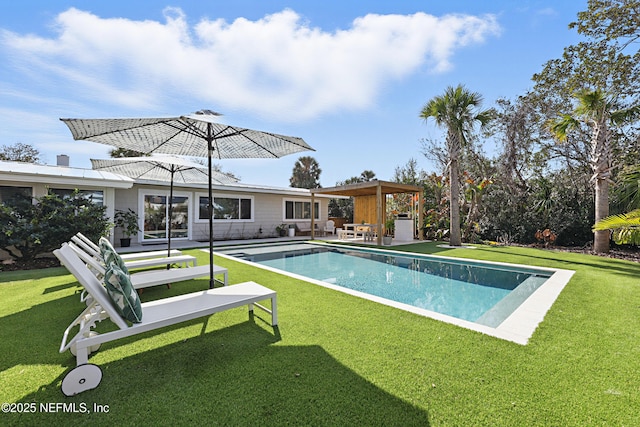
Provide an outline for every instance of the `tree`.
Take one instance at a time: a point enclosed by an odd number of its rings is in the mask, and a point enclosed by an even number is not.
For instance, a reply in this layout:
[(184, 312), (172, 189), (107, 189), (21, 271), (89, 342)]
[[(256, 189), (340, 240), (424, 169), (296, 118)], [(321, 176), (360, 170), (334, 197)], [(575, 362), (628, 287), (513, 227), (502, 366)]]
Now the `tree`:
[(637, 209), (640, 209), (640, 165), (635, 165), (626, 167), (621, 171), (613, 191), (615, 206), (617, 213), (626, 212)]
[(319, 178), (320, 176), (321, 170), (317, 161), (312, 156), (301, 156), (296, 162), (293, 169), (292, 176), (290, 179), (290, 186), (296, 188), (305, 188), (309, 189), (316, 188), (320, 188)]
[(427, 173), (423, 170), (418, 168), (417, 160), (411, 157), (404, 166), (397, 166), (394, 171), (394, 175), (391, 181), (401, 183), (413, 185), (422, 185), (427, 177)]
[(536, 83), (535, 92), (541, 94), (546, 101), (554, 100), (556, 106), (569, 99), (572, 94), (578, 91), (594, 87), (603, 89), (607, 92), (629, 97), (634, 96), (640, 87), (640, 68), (639, 55), (636, 42), (640, 36), (640, 0), (587, 0), (588, 9), (578, 13), (578, 20), (569, 24), (569, 29), (576, 29), (578, 33), (586, 37), (584, 41), (566, 47), (561, 58), (548, 61), (539, 74), (534, 75), (533, 79)]
[(473, 132), (476, 122), (482, 127), (487, 125), (494, 115), (494, 110), (477, 111), (482, 103), (482, 96), (478, 93), (469, 91), (462, 84), (455, 87), (448, 87), (443, 95), (437, 96), (424, 105), (419, 116), (426, 121), (432, 117), (436, 124), (446, 130), (445, 146), (448, 158), (449, 170), (450, 200), (450, 244), (457, 247), (462, 244), (461, 240), (459, 195), (460, 189), (458, 165), (462, 151), (468, 143)]
[(150, 154), (128, 149), (122, 148), (114, 148), (109, 151), (109, 154), (111, 158), (118, 158), (135, 157), (139, 157), (150, 156)]
[(621, 40), (622, 44), (618, 44), (619, 50), (623, 50), (640, 38), (639, 15), (640, 1), (634, 0), (588, 0), (588, 10), (578, 13), (578, 21), (570, 24), (568, 28), (576, 28), (579, 33), (596, 39), (613, 40)]
[(362, 182), (369, 182), (375, 179), (375, 174), (373, 171), (369, 170), (365, 170), (360, 174), (360, 178)]
[[(595, 223), (609, 216), (609, 184), (612, 174), (612, 145), (611, 126), (621, 125), (635, 119), (640, 113), (640, 105), (621, 109), (615, 109), (616, 105), (612, 97), (607, 97), (603, 91), (597, 89), (593, 90), (582, 90), (575, 95), (578, 103), (572, 114), (565, 114), (550, 123), (550, 130), (561, 141), (566, 140), (568, 131), (579, 127), (584, 123), (591, 129), (590, 148), (590, 165), (593, 172), (591, 179), (594, 183), (595, 193)], [(601, 230), (596, 230), (594, 236), (594, 253), (607, 253), (609, 249), (609, 233)]]
[(4, 145), (0, 151), (0, 160), (24, 162), (37, 164), (41, 163), (41, 153), (31, 145), (22, 143), (17, 143), (12, 146)]

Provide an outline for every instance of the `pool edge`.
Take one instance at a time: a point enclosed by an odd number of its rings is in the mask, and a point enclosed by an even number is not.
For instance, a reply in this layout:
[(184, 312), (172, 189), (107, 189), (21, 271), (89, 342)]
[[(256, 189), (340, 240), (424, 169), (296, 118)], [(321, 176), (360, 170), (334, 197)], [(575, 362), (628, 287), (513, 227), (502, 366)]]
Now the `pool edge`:
[(396, 308), (429, 318), (451, 324), (521, 345), (526, 345), (541, 322), (566, 285), (574, 275), (575, 271), (548, 267), (470, 259), (377, 248), (363, 248), (358, 246), (344, 245), (334, 245), (323, 242), (305, 242), (313, 245), (346, 248), (378, 252), (389, 253), (400, 256), (412, 255), (422, 257), (444, 259), (460, 261), (471, 261), (482, 264), (514, 267), (553, 272), (550, 278), (535, 291), (510, 315), (497, 327), (491, 327), (402, 303), (335, 285), (308, 277), (252, 262), (214, 251), (217, 256), (240, 262), (297, 279)]

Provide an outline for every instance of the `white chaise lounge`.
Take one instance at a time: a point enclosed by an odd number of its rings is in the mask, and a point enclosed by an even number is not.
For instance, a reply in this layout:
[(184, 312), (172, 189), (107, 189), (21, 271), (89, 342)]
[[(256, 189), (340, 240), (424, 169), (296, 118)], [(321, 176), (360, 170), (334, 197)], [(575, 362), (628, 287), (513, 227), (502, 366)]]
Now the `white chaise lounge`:
[[(155, 267), (175, 265), (182, 265), (186, 268), (190, 263), (193, 267), (197, 265), (197, 257), (180, 253), (167, 257), (167, 252), (161, 253), (157, 251), (143, 253), (140, 255), (129, 256), (118, 254), (128, 269)], [(72, 242), (89, 254), (103, 261), (99, 247), (91, 242), (81, 238), (77, 235), (72, 237)]]
[[(168, 256), (177, 256), (182, 255), (182, 251), (175, 249), (171, 249), (169, 253), (165, 250), (146, 251), (142, 252), (121, 253), (120, 256), (125, 262), (127, 261), (151, 258), (162, 258)], [(71, 238), (73, 242), (82, 247), (98, 253), (100, 252), (98, 245), (78, 231), (78, 233)]]
[[(137, 272), (130, 275), (131, 281), (134, 288), (139, 289), (160, 285), (171, 284), (177, 282), (189, 280), (210, 275), (210, 269), (208, 264), (200, 266), (181, 268), (172, 268), (168, 270), (153, 270)], [(105, 265), (94, 256), (82, 249), (73, 242), (66, 243), (89, 268), (99, 280), (103, 278), (106, 271)], [(222, 282), (225, 287), (228, 283), (228, 269), (215, 265), (213, 269), (214, 276), (223, 275), (223, 280)]]
[[(253, 282), (247, 282), (230, 286), (186, 294), (141, 304), (142, 312), (141, 322), (130, 325), (120, 315), (109, 297), (105, 288), (69, 245), (65, 244), (53, 252), (56, 256), (74, 276), (91, 296), (91, 302), (87, 307), (65, 330), (60, 347), (60, 353), (71, 350), (75, 353), (77, 366), (66, 374), (62, 382), (62, 392), (68, 397), (97, 387), (102, 379), (102, 370), (96, 365), (88, 363), (89, 352), (96, 350), (101, 344), (190, 320), (211, 315), (229, 309), (247, 305), (250, 313), (256, 306), (271, 315), (271, 325), (276, 326), (278, 321), (276, 292)], [(119, 329), (101, 334), (92, 331), (96, 323), (109, 318)], [(268, 299), (272, 300), (270, 309), (257, 303)], [(70, 331), (79, 327), (75, 336), (69, 340)]]

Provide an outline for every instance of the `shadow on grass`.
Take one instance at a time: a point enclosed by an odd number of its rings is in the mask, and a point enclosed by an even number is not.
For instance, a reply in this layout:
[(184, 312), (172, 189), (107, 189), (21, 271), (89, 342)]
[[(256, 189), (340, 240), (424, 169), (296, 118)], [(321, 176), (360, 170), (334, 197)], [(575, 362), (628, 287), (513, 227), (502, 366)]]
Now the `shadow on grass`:
[[(102, 382), (98, 388), (70, 398), (63, 397), (58, 385), (63, 376), (22, 398), (21, 402), (60, 402), (82, 404), (92, 409), (94, 404), (109, 406), (109, 413), (74, 414), (70, 413), (56, 413), (56, 422), (80, 422), (92, 425), (154, 423), (164, 425), (170, 424), (249, 425), (376, 425), (429, 426), (426, 412), (381, 389), (341, 363), (319, 346), (277, 346), (278, 336), (250, 321), (245, 322), (100, 365), (103, 372)], [(14, 414), (16, 424), (38, 424), (52, 421), (51, 414), (38, 413), (34, 414)]]
[(50, 268), (36, 269), (26, 270), (4, 271), (0, 269), (0, 283), (13, 282), (11, 281), (33, 280), (40, 279), (43, 277), (54, 277), (66, 275), (69, 272), (63, 267), (52, 267)]
[[(60, 355), (58, 351), (64, 330), (87, 306), (80, 299), (81, 287), (73, 277), (69, 275), (69, 281), (62, 284), (45, 288), (41, 294), (45, 294), (70, 288), (77, 288), (73, 294), (51, 301), (39, 303), (18, 312), (0, 317), (0, 372), (22, 364), (58, 364), (69, 367), (73, 366), (73, 360), (69, 359), (68, 353)], [(203, 279), (174, 283), (170, 290), (164, 285), (146, 289), (141, 298), (143, 302), (177, 295), (188, 292), (208, 289), (208, 279)], [(97, 323), (97, 331), (104, 332), (115, 329), (115, 325), (109, 321)], [(136, 337), (129, 337), (108, 345), (119, 345), (140, 339)], [(197, 319), (190, 322), (185, 322), (174, 327), (177, 328), (203, 321), (203, 319)], [(65, 269), (60, 276), (69, 274)], [(37, 270), (42, 273), (48, 270)], [(71, 331), (76, 333), (77, 328)], [(65, 360), (71, 364), (66, 365)], [(147, 334), (153, 335), (153, 331)]]
[[(272, 328), (260, 311), (251, 316), (240, 308), (158, 330), (103, 344), (100, 351), (90, 356), (89, 362), (99, 365), (103, 373), (102, 382), (98, 388), (70, 398), (65, 397), (60, 390), (60, 382), (75, 364), (75, 358), (68, 352), (58, 353), (63, 330), (84, 308), (76, 292), (58, 299), (44, 302), (0, 318), (0, 373), (5, 373), (10, 382), (4, 386), (15, 388), (9, 393), (23, 403), (63, 403), (77, 406), (58, 407), (55, 414), (44, 412), (3, 414), (3, 425), (83, 424), (100, 425), (151, 423), (161, 425), (176, 424), (246, 425), (429, 425), (427, 413), (380, 388), (337, 360), (319, 346), (285, 346), (281, 334), (286, 337), (286, 329)], [(142, 295), (147, 300), (202, 288), (209, 280), (196, 280), (175, 285), (170, 289), (155, 287)], [(81, 409), (80, 404), (109, 406), (109, 413), (73, 413), (73, 409)], [(97, 325), (105, 331), (115, 327), (109, 321)], [(60, 287), (75, 285), (71, 280)]]
[[(43, 292), (43, 294), (47, 294), (60, 291), (71, 288), (76, 288), (80, 289), (80, 286), (78, 282), (74, 280), (70, 280), (69, 282), (62, 284), (45, 288)], [(54, 277), (50, 275), (49, 275), (46, 277)], [(64, 274), (59, 274), (60, 277)], [(64, 272), (68, 274), (66, 271)]]

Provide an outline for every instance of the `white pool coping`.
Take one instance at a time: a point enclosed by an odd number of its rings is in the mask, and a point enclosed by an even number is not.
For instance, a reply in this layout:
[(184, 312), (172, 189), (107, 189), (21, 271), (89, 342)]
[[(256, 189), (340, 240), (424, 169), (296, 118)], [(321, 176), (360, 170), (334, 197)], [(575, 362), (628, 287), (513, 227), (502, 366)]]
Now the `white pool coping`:
[(308, 242), (314, 245), (387, 253), (399, 256), (415, 256), (447, 260), (452, 260), (482, 264), (493, 266), (515, 267), (554, 273), (537, 289), (510, 315), (497, 327), (491, 327), (402, 303), (335, 285), (326, 282), (241, 259), (214, 251), (215, 255), (308, 282), (341, 292), (376, 302), (426, 317), (441, 321), (522, 345), (526, 345), (536, 329), (573, 275), (576, 271), (519, 264), (514, 264), (444, 256), (375, 248), (376, 249), (345, 245), (335, 245), (319, 242)]

